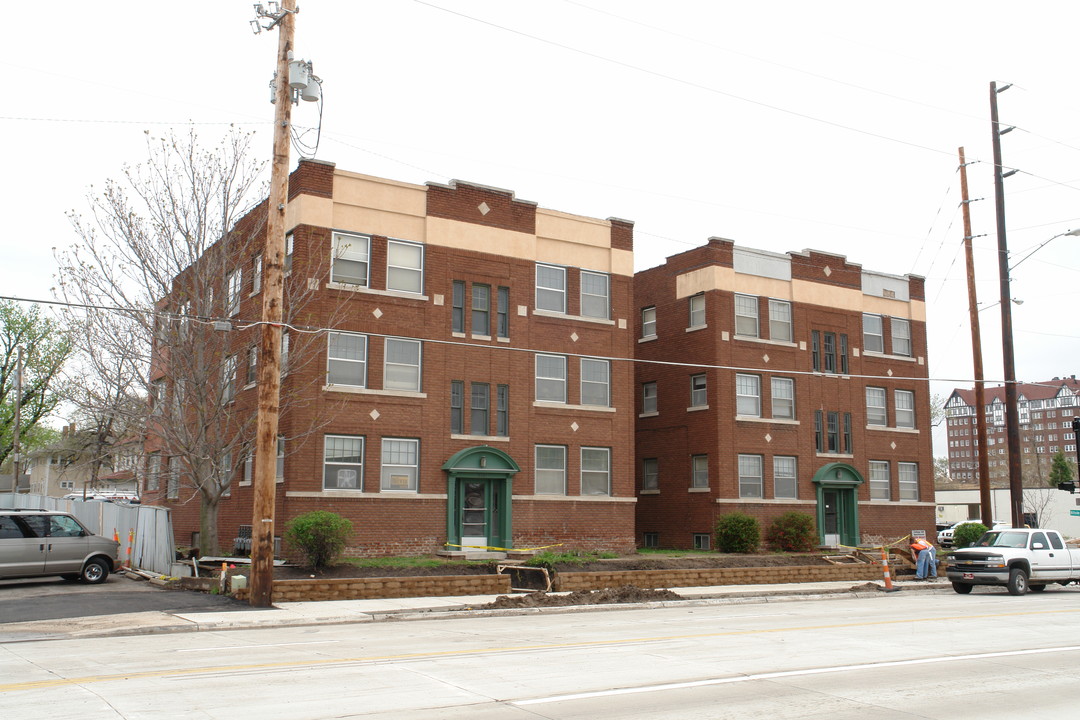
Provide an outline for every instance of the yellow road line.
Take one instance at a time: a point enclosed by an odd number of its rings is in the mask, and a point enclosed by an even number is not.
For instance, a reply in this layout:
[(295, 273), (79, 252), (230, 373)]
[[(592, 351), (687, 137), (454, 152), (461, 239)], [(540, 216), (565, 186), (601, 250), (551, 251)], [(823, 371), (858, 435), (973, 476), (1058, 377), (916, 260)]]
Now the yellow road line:
[(25, 691), (66, 686), (174, 676), (194, 676), (232, 672), (384, 662), (497, 653), (580, 648), (603, 646), (609, 647), (642, 643), (794, 632), (962, 620), (973, 620), (1006, 617), (1080, 613), (1080, 609), (1032, 611), (953, 616), (926, 617), (830, 624), (676, 635), (642, 637), (581, 642), (481, 648), (470, 650), (455, 650), (318, 660), (210, 666), (201, 668), (180, 668), (67, 678), (0, 684), (0, 693)]

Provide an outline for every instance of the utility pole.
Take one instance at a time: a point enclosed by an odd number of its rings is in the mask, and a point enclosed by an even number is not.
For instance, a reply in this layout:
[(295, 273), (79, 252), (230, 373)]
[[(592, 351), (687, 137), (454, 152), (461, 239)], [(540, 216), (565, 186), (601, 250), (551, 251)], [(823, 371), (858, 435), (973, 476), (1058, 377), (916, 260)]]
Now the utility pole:
[[(272, 601), (274, 543), (277, 440), (280, 403), (280, 378), (285, 238), (285, 219), (289, 166), (289, 135), (292, 101), (289, 79), (289, 64), (292, 55), (296, 5), (296, 0), (284, 0), (274, 23), (280, 27), (274, 88), (275, 115), (267, 229), (263, 263), (262, 328), (258, 372), (258, 404), (255, 472), (253, 480), (254, 498), (252, 516), (252, 568), (249, 601), (253, 607), (269, 607)], [(266, 17), (260, 5), (256, 5), (259, 15)]]
[(18, 345), (15, 381), (13, 448), (13, 470), (12, 491), (13, 495), (18, 493), (21, 464), (21, 403), (23, 392), (23, 347)]
[(995, 208), (998, 251), (1003, 361), (1006, 429), (1010, 494), (1011, 518), (1014, 527), (1024, 527), (1023, 498), (1019, 418), (1011, 310), (1011, 294), (1009, 272), (1009, 260), (1006, 236), (1003, 179), (1014, 172), (1004, 173), (1001, 158), (1000, 136), (1012, 130), (1012, 126), (1001, 130), (998, 117), (997, 95), (1011, 86), (1007, 84), (998, 90), (995, 82), (990, 82), (990, 98), (994, 171)]
[(975, 386), (975, 392), (977, 452), (982, 525), (993, 527), (985, 405), (984, 374), (982, 355), (980, 323), (978, 315), (970, 213), (970, 200), (968, 194), (966, 164), (964, 148), (959, 147), (959, 156), (967, 280)]

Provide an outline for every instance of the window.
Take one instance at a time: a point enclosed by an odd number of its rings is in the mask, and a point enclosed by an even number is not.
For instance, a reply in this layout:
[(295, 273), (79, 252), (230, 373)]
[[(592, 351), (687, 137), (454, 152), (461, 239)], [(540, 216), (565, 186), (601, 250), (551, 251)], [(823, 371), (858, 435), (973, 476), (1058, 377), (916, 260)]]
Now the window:
[(709, 486), (708, 455), (694, 455), (691, 459), (691, 488), (706, 488)]
[(166, 386), (164, 379), (157, 379), (150, 382), (150, 394), (152, 406), (151, 413), (158, 416), (164, 414)]
[(383, 438), (382, 446), (381, 489), (385, 491), (407, 491), (416, 492), (418, 488), (418, 465), (419, 439), (405, 439)]
[(161, 464), (161, 457), (159, 453), (155, 452), (148, 455), (148, 466), (146, 480), (146, 489), (149, 493), (158, 491), (160, 486)]
[(166, 495), (168, 499), (178, 499), (180, 486), (180, 468), (181, 458), (178, 456), (169, 457)]
[(642, 323), (641, 338), (648, 338), (656, 336), (656, 307), (648, 307), (641, 310)]
[(788, 301), (769, 299), (769, 313), (770, 339), (776, 341), (791, 342), (793, 337), (792, 328), (791, 305)]
[(505, 384), (499, 384), (497, 388), (496, 423), (496, 435), (500, 437), (509, 437), (509, 386)]
[(497, 292), (497, 336), (500, 338), (509, 338), (509, 287), (498, 287)]
[(581, 495), (610, 495), (610, 448), (599, 448), (581, 447)]
[(759, 318), (758, 297), (736, 294), (734, 298), (735, 302), (735, 335), (754, 337), (759, 337)]
[(658, 413), (657, 394), (657, 386), (656, 382), (647, 382), (642, 384), (642, 414)]
[(659, 532), (643, 532), (643, 547), (648, 548), (659, 548)]
[(695, 550), (709, 550), (711, 547), (711, 535), (708, 533), (693, 533), (693, 545)]
[(253, 346), (248, 349), (247, 356), (246, 379), (246, 385), (251, 385), (257, 382), (258, 346)]
[(453, 380), (451, 384), (450, 409), (450, 430), (452, 434), (463, 434), (463, 405), (464, 385), (463, 381)]
[(367, 336), (353, 333), (328, 333), (328, 352), (327, 383), (333, 385), (341, 385), (366, 388)]
[(835, 333), (827, 332), (823, 334), (824, 371), (825, 373), (837, 373), (836, 352), (836, 338)]
[(915, 501), (919, 500), (918, 477), (918, 467), (917, 463), (905, 462), (898, 462), (898, 469), (899, 493), (899, 500), (906, 500)]
[(760, 417), (761, 413), (760, 394), (760, 377), (755, 375), (737, 374), (736, 379), (737, 405), (736, 411), (738, 416), (753, 417)]
[(700, 374), (691, 376), (691, 400), (690, 407), (707, 407), (706, 374)]
[(843, 413), (842, 435), (840, 412), (815, 410), (815, 442), (817, 453), (823, 453), (838, 454), (842, 452), (846, 454), (852, 454), (851, 413)]
[(698, 294), (688, 298), (689, 306), (689, 328), (698, 328), (706, 326), (705, 302), (705, 298), (704, 294)]
[(881, 315), (863, 314), (863, 341), (864, 351), (884, 353), (884, 345), (882, 323), (882, 319)]
[(252, 294), (256, 294), (260, 292), (263, 272), (263, 260), (262, 255), (257, 255), (253, 257), (252, 266)]
[(583, 358), (580, 363), (581, 383), (581, 405), (609, 407), (610, 366), (609, 361)]
[(892, 354), (897, 355), (910, 357), (912, 355), (911, 334), (910, 324), (908, 320), (895, 318), (890, 319), (891, 332)]
[(771, 389), (772, 417), (776, 419), (795, 419), (795, 413), (794, 380), (790, 378), (778, 378), (774, 377), (771, 381)]
[(244, 453), (243, 468), (243, 475), (240, 485), (251, 485), (253, 477), (254, 455), (254, 450), (251, 446), (247, 446)]
[(642, 470), (642, 490), (658, 490), (658, 459), (654, 458), (643, 459)]
[(762, 455), (744, 455), (740, 454), (738, 458), (739, 478), (739, 488), (740, 498), (763, 498)]
[(786, 498), (793, 499), (798, 498), (797, 483), (797, 461), (795, 457), (787, 456), (774, 456), (773, 461), (773, 469), (774, 489), (773, 494), (775, 498)]
[(537, 401), (566, 403), (566, 360), (565, 356), (545, 355), (537, 354), (536, 359), (535, 392)]
[(364, 438), (359, 436), (325, 435), (324, 440), (323, 485), (324, 489), (362, 489), (363, 471)]
[(609, 290), (609, 277), (605, 274), (581, 271), (580, 276), (580, 311), (582, 316), (603, 319), (608, 319), (610, 313)]
[(283, 266), (283, 274), (287, 275), (291, 272), (292, 266), (294, 245), (293, 238), (293, 233), (288, 233), (285, 238), (285, 244)]
[(887, 426), (886, 393), (885, 388), (873, 387), (866, 387), (866, 413), (868, 426)]
[(472, 289), (472, 309), (471, 313), (472, 333), (477, 335), (490, 336), (490, 287), (486, 285), (473, 284)]
[(235, 355), (229, 355), (224, 359), (221, 397), (223, 403), (231, 402), (235, 396), (236, 379), (237, 369), (237, 361)]
[(474, 435), (489, 435), (490, 386), (486, 383), (471, 383), (470, 421), (470, 432)]
[(536, 268), (536, 295), (535, 302), (537, 310), (544, 310), (561, 313), (566, 313), (566, 269), (561, 267), (538, 264)]
[(280, 363), (280, 374), (284, 375), (288, 373), (289, 361), (290, 337), (288, 332), (282, 332), (281, 339), (281, 347), (280, 354), (281, 358)]
[(456, 280), (452, 282), (451, 314), (452, 326), (452, 332), (465, 333), (464, 304), (465, 306), (465, 282)]
[(420, 341), (395, 338), (387, 338), (385, 342), (384, 381), (384, 389), (414, 392), (421, 392), (421, 345)]
[(240, 295), (242, 280), (242, 271), (238, 269), (226, 276), (226, 313), (230, 316), (234, 316), (238, 314), (240, 305)]
[(915, 428), (914, 392), (907, 390), (894, 390), (894, 400), (895, 406), (894, 410), (896, 427), (901, 428)]
[(889, 463), (885, 461), (870, 461), (869, 465), (870, 473), (870, 496), (872, 500), (890, 500), (890, 472)]
[(566, 450), (565, 446), (537, 445), (535, 449), (535, 457), (534, 490), (536, 494), (566, 495)]
[(333, 253), (331, 271), (331, 282), (367, 287), (369, 282), (370, 237), (333, 233)]
[(423, 260), (424, 250), (422, 245), (391, 240), (387, 243), (387, 289), (397, 291), (421, 294), (423, 287)]

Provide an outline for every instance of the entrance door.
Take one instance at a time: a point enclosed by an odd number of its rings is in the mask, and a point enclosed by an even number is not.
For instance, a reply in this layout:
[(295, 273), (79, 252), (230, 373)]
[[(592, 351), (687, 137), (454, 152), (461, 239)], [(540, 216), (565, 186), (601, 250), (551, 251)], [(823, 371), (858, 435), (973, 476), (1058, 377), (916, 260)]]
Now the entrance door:
[(461, 545), (481, 548), (502, 546), (502, 539), (499, 534), (500, 522), (499, 494), (493, 482), (485, 479), (462, 479), (458, 485), (458, 511)]
[(823, 489), (822, 493), (823, 513), (823, 534), (824, 544), (834, 546), (841, 544), (841, 533), (839, 504), (840, 500), (838, 491), (834, 489)]

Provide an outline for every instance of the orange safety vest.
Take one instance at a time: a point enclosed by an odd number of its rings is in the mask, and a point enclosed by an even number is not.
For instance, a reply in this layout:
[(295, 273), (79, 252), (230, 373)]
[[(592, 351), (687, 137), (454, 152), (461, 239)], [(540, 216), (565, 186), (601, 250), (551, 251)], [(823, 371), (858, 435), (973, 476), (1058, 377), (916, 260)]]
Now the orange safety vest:
[(912, 542), (910, 546), (912, 550), (916, 552), (916, 554), (924, 550), (930, 549), (932, 547), (927, 541), (923, 540), (917, 540)]

